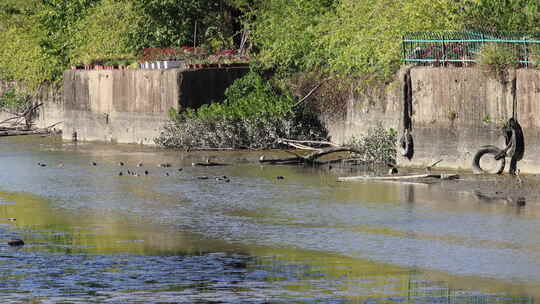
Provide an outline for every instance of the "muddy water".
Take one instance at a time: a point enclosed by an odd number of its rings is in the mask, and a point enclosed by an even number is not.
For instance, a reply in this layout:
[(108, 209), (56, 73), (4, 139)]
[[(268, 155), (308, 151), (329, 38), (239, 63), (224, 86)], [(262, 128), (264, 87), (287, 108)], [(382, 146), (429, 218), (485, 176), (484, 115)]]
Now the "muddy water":
[[(523, 207), (496, 201), (486, 201), (466, 192), (448, 191), (450, 181), (441, 184), (337, 183), (336, 176), (361, 173), (337, 167), (318, 170), (280, 166), (259, 166), (256, 161), (261, 153), (203, 152), (180, 153), (134, 146), (64, 143), (46, 138), (0, 138), (0, 302), (71, 303), (101, 302), (118, 303), (455, 303), (534, 303), (540, 296), (540, 204), (531, 200)], [(235, 165), (209, 168), (191, 167), (192, 162), (204, 161), (207, 157)], [(23, 248), (10, 247), (5, 243), (12, 238), (21, 238), (27, 243)], [(159, 163), (170, 163), (172, 167), (158, 168)], [(142, 176), (127, 176), (128, 169)], [(230, 181), (216, 179), (226, 175)]]

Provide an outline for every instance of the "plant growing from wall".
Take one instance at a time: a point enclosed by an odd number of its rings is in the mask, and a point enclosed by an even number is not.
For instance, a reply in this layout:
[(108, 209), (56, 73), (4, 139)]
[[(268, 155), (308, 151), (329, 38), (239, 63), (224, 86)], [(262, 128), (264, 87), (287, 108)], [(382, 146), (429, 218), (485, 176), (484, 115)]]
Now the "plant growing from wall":
[(518, 67), (518, 61), (516, 57), (509, 48), (494, 43), (490, 43), (483, 46), (478, 54), (478, 66), (489, 76), (500, 80), (504, 82), (507, 78), (508, 70), (510, 69), (514, 69)]

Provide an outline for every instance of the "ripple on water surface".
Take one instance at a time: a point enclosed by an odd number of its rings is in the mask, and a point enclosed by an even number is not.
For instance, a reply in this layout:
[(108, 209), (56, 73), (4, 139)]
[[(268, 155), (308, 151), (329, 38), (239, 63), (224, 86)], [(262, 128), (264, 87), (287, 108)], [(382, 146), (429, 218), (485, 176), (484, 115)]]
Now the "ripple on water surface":
[[(334, 173), (301, 168), (260, 166), (250, 162), (215, 168), (190, 167), (191, 162), (200, 161), (206, 154), (159, 151), (149, 148), (128, 146), (74, 145), (57, 142), (0, 139), (0, 189), (7, 192), (0, 194), (0, 235), (2, 239), (22, 237), (28, 245), (18, 249), (0, 246), (0, 299), (14, 302), (28, 300), (87, 302), (236, 302), (411, 303), (532, 303), (540, 290), (539, 238), (540, 224), (533, 204), (521, 213), (508, 206), (481, 204), (464, 194), (446, 193), (441, 185), (410, 185), (370, 183), (338, 184)], [(239, 159), (258, 159), (256, 154), (214, 154), (230, 164)], [(140, 170), (134, 165), (142, 161), (149, 176), (118, 176), (118, 170)], [(173, 164), (173, 168), (157, 168), (162, 161)], [(231, 180), (227, 183), (212, 177), (225, 175)], [(36, 162), (46, 162), (48, 167), (38, 167)], [(120, 169), (119, 160), (127, 164)]]

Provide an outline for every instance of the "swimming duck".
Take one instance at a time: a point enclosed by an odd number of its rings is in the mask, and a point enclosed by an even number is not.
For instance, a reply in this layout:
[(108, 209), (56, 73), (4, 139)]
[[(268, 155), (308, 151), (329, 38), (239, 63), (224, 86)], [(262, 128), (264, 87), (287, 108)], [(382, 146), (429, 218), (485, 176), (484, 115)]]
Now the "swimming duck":
[(23, 246), (25, 244), (23, 240), (19, 239), (13, 239), (7, 242), (9, 243), (6, 243), (10, 246)]

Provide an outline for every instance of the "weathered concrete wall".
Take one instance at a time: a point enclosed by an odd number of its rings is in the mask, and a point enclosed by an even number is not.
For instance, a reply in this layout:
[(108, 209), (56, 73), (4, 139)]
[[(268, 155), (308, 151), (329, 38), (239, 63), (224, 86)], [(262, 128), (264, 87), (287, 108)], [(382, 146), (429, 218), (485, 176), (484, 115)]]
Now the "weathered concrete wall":
[(370, 128), (381, 126), (386, 129), (392, 128), (398, 130), (399, 121), (401, 116), (401, 103), (399, 91), (400, 90), (399, 83), (397, 82), (388, 87), (379, 87), (371, 88), (367, 91), (362, 93), (351, 93), (347, 99), (347, 106), (345, 116), (337, 119), (329, 117), (322, 117), (323, 122), (329, 131), (330, 136), (334, 142), (346, 144), (351, 138), (360, 136), (366, 134)]
[(97, 70), (89, 71), (69, 70), (64, 73), (64, 139), (70, 139), (75, 131), (79, 140), (88, 141), (102, 141), (124, 143), (154, 144), (154, 138), (158, 136), (163, 126), (169, 118), (168, 113), (169, 109), (196, 108), (203, 104), (223, 100), (225, 89), (237, 78), (246, 73), (247, 69), (231, 69), (214, 69), (187, 71), (177, 69), (163, 70)]
[[(513, 106), (513, 97), (512, 82), (515, 78), (516, 85), (515, 94), (517, 106), (517, 117), (524, 131), (525, 141), (525, 157), (517, 164), (522, 172), (540, 173), (540, 77), (540, 71), (522, 69), (509, 73), (506, 81), (491, 78), (475, 68), (418, 68), (409, 69), (412, 88), (412, 132), (414, 140), (414, 157), (410, 160), (401, 157), (397, 160), (400, 166), (414, 166), (423, 167), (440, 159), (444, 161), (438, 166), (459, 169), (470, 169), (473, 157), (480, 146), (489, 144), (504, 147), (504, 138), (499, 127), (512, 116)], [(399, 81), (386, 88), (383, 94), (379, 94), (379, 100), (369, 104), (369, 99), (364, 97), (353, 98), (349, 104), (346, 122), (331, 132), (342, 143), (346, 137), (365, 134), (368, 128), (381, 122), (384, 127), (403, 131), (404, 103), (404, 69), (399, 76)]]

